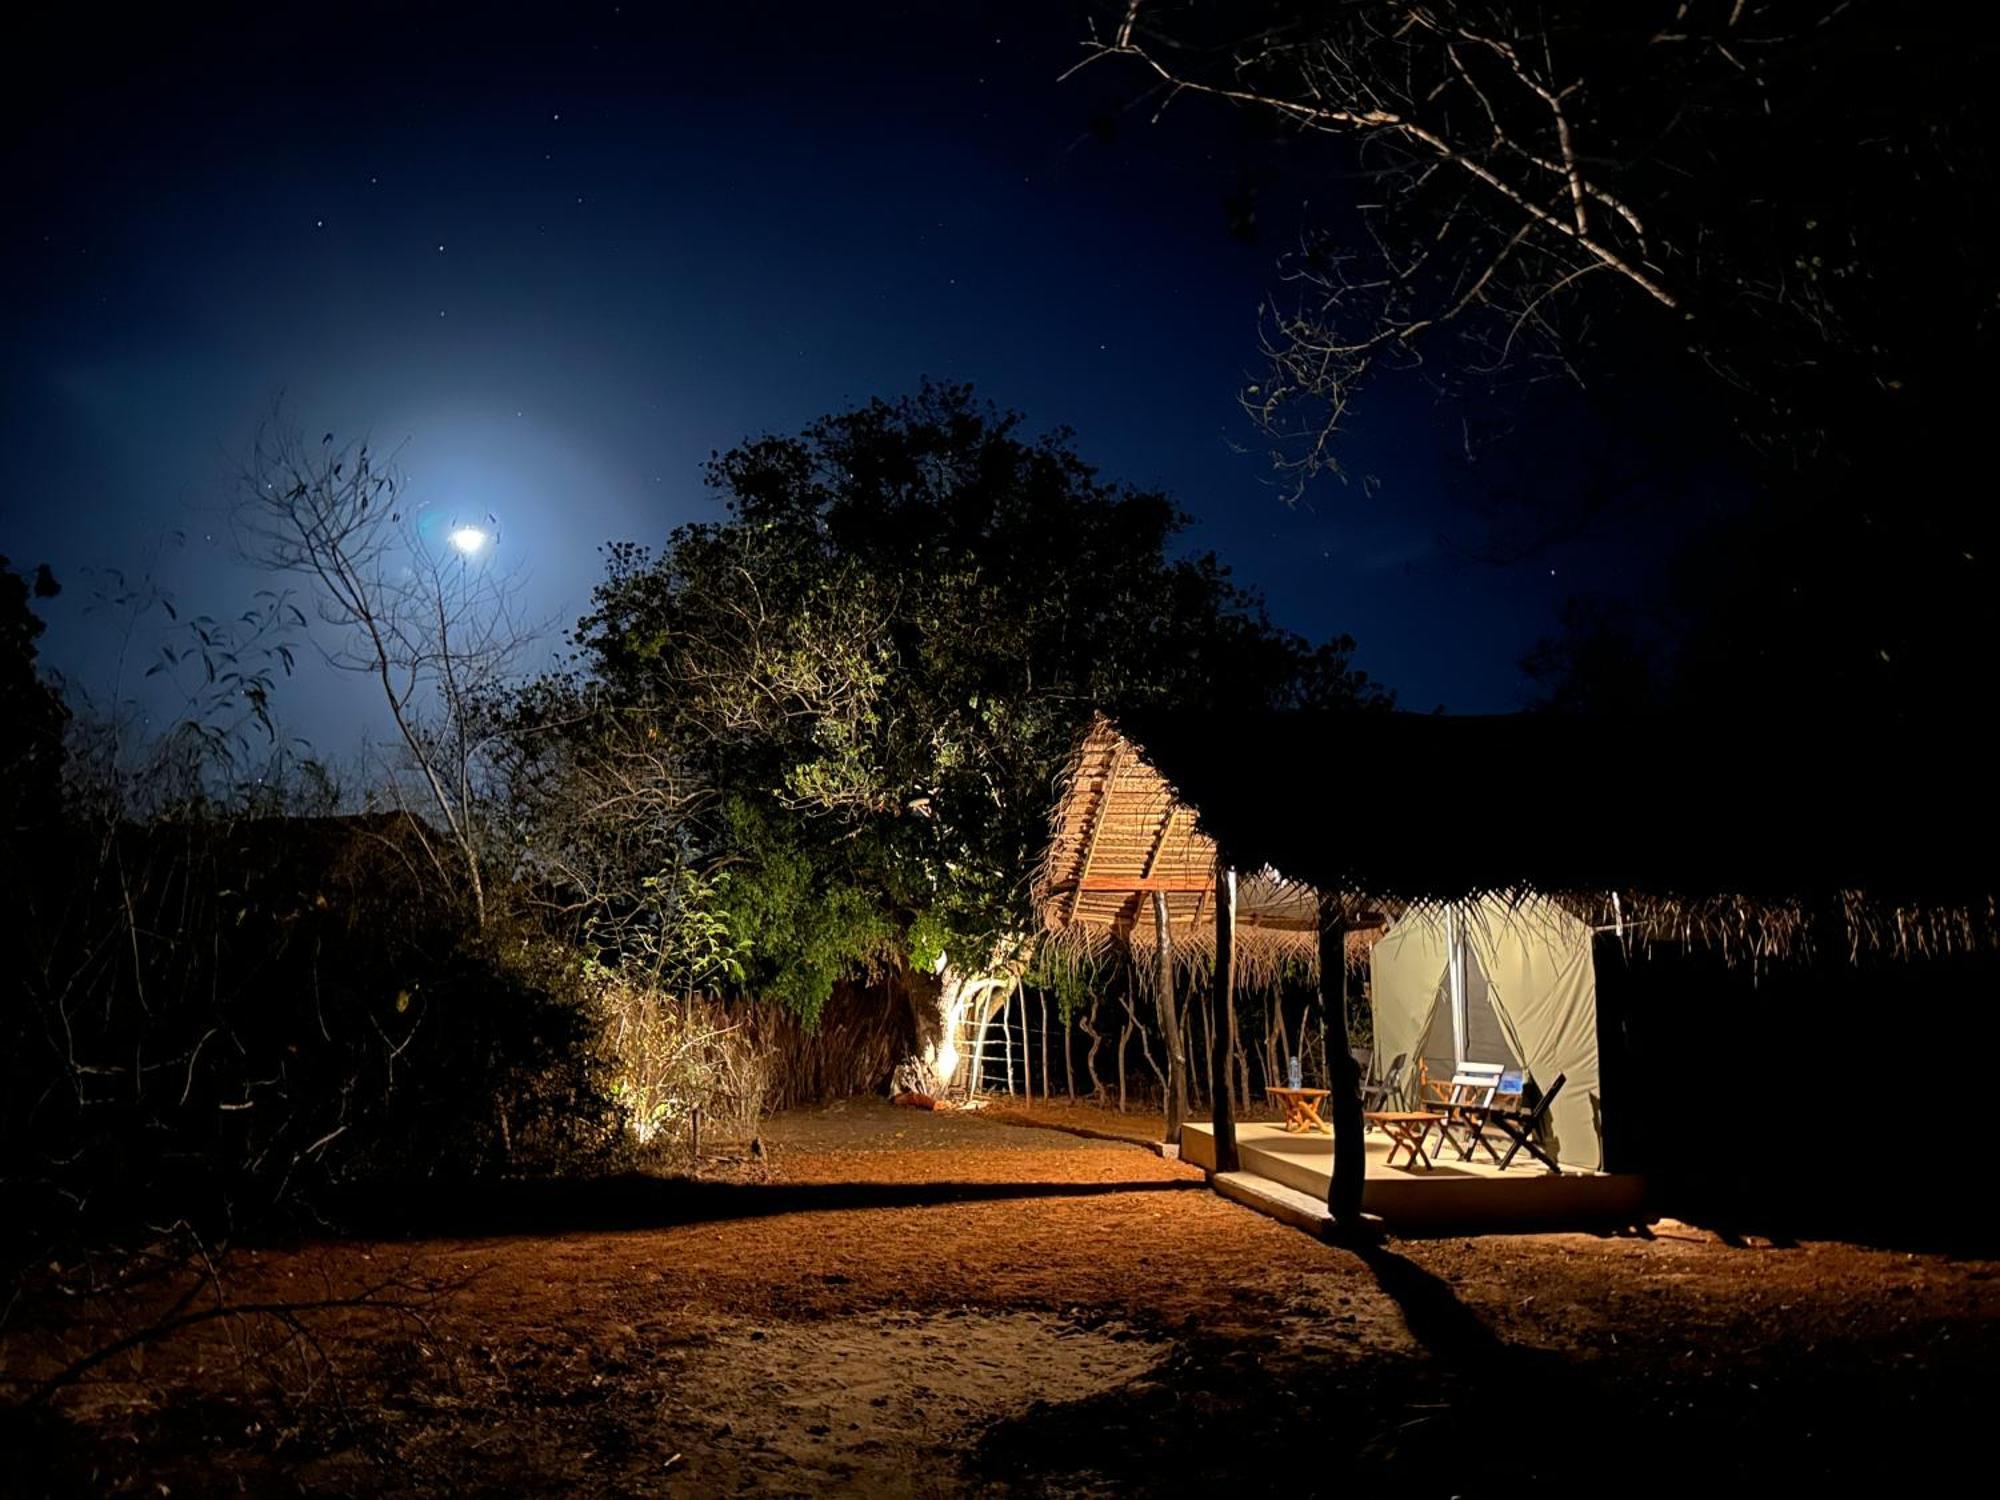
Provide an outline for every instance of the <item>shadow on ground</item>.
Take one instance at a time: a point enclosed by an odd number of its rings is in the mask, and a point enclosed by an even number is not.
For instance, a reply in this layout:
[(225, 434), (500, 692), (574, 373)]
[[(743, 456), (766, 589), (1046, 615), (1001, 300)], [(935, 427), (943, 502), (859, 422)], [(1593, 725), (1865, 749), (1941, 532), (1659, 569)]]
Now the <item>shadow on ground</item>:
[(335, 1220), (348, 1232), (385, 1237), (487, 1237), (639, 1230), (793, 1214), (924, 1207), (994, 1201), (1083, 1198), (1136, 1193), (1204, 1192), (1206, 1184), (1196, 1178), (1100, 1182), (730, 1183), (631, 1175), (581, 1181), (542, 1181), (442, 1185), (432, 1181), (402, 1185), (377, 1185), (335, 1203)]
[(1810, 1480), (1904, 1479), (1975, 1460), (1978, 1402), (1970, 1369), (1937, 1370), (1918, 1387), (1864, 1348), (1818, 1350), (1772, 1378), (1769, 1365), (1744, 1371), (1721, 1356), (1661, 1378), (1673, 1358), (1665, 1330), (1635, 1329), (1622, 1351), (1571, 1354), (1507, 1343), (1458, 1298), (1446, 1282), (1387, 1246), (1352, 1251), (1400, 1310), (1418, 1351), (1342, 1342), (1340, 1324), (1323, 1314), (1250, 1338), (1189, 1330), (1153, 1370), (1113, 1390), (1068, 1404), (1039, 1403), (985, 1431), (967, 1463), (969, 1479), (1037, 1493), (1217, 1494), (1245, 1490), (1296, 1495), (1522, 1495), (1543, 1482), (1639, 1494), (1772, 1487), (1779, 1493)]

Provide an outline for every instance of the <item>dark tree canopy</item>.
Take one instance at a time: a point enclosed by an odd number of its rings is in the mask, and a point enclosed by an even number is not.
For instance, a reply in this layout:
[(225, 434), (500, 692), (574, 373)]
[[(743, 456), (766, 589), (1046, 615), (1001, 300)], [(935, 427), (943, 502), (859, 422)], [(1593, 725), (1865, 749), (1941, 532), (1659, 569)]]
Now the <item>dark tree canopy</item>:
[(10, 842), (49, 822), (59, 810), (63, 729), (69, 715), (58, 693), (38, 674), (36, 642), (45, 627), (29, 601), (53, 597), (60, 589), (46, 564), (27, 577), (14, 570), (5, 556), (0, 556), (0, 837)]

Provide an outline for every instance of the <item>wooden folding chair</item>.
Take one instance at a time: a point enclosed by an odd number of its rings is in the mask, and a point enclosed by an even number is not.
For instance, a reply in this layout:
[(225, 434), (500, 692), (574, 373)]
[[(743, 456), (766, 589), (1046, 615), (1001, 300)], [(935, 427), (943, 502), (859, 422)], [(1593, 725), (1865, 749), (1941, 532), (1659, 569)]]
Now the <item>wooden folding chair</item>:
[(1562, 1175), (1561, 1168), (1541, 1144), (1538, 1137), (1551, 1106), (1566, 1084), (1566, 1074), (1558, 1074), (1552, 1085), (1527, 1113), (1491, 1112), (1489, 1121), (1511, 1139), (1512, 1143), (1499, 1165), (1504, 1172), (1519, 1151), (1525, 1149), (1554, 1175)]
[(1483, 1109), (1467, 1105), (1462, 1113), (1472, 1116), (1470, 1133), (1466, 1146), (1466, 1155), (1470, 1155), (1474, 1148), (1482, 1148), (1497, 1165), (1500, 1155), (1486, 1131), (1500, 1115), (1520, 1114), (1527, 1081), (1525, 1070), (1507, 1067), (1501, 1074), (1491, 1097)]
[[(1441, 1114), (1444, 1118), (1438, 1128), (1442, 1140), (1458, 1148), (1461, 1160), (1469, 1160), (1479, 1136), (1479, 1128), (1491, 1106), (1506, 1067), (1502, 1064), (1465, 1062), (1461, 1064), (1447, 1085), (1426, 1079), (1427, 1098), (1421, 1102), (1423, 1109)], [(1464, 1140), (1460, 1141), (1458, 1132), (1463, 1132)]]

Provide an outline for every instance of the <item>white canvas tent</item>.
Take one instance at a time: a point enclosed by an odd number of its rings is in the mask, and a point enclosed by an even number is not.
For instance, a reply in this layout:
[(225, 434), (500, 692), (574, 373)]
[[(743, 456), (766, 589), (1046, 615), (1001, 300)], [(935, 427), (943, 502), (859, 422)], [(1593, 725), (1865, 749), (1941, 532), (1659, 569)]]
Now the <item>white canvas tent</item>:
[(1524, 1068), (1544, 1092), (1562, 1075), (1566, 1081), (1550, 1112), (1551, 1153), (1564, 1164), (1601, 1171), (1604, 1158), (1598, 1114), (1599, 1082), (1596, 987), (1589, 928), (1553, 903), (1539, 898), (1513, 903), (1491, 896), (1440, 910), (1415, 910), (1398, 919), (1370, 952), (1375, 1057), (1383, 1064), (1406, 1055), (1411, 1079), (1423, 1058), (1433, 1078), (1447, 1078), (1460, 1062), (1501, 1063)]

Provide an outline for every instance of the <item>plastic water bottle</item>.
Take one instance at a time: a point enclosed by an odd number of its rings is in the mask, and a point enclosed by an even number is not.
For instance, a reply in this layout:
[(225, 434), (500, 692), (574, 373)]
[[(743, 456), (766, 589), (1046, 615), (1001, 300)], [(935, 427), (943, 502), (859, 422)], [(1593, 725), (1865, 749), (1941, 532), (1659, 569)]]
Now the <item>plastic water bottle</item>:
[(1289, 1086), (1293, 1089), (1298, 1089), (1302, 1087), (1302, 1070), (1300, 1057), (1293, 1055), (1288, 1060), (1288, 1070)]

